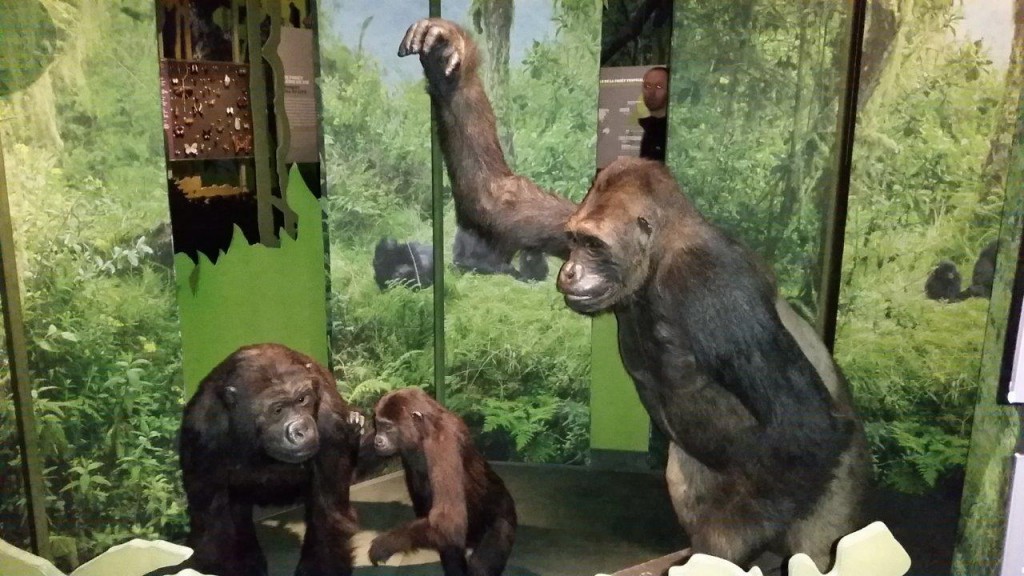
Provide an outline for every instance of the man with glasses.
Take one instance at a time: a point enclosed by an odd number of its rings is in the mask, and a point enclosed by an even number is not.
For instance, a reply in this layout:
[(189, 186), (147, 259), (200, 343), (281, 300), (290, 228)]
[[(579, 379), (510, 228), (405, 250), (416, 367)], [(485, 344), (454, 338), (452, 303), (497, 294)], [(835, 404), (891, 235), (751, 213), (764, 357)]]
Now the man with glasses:
[(650, 69), (644, 74), (642, 88), (643, 102), (651, 115), (637, 120), (644, 132), (641, 140), (640, 157), (664, 162), (667, 134), (668, 81), (669, 77), (669, 70), (663, 66), (657, 66)]

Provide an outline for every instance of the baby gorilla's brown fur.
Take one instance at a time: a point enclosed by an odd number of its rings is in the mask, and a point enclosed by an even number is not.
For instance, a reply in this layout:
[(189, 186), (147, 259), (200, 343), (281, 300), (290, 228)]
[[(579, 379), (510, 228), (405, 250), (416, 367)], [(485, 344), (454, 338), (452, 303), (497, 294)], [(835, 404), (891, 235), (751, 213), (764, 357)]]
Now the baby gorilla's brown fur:
[[(445, 576), (496, 576), (502, 573), (512, 548), (517, 521), (514, 503), (503, 482), (472, 444), (465, 423), (419, 389), (409, 388), (388, 393), (376, 404), (376, 433), (374, 446), (380, 456), (400, 455), (405, 471), (405, 479), (417, 519), (377, 537), (370, 546), (370, 559), (376, 565), (396, 553), (421, 548), (431, 548), (439, 551)], [(474, 550), (467, 559), (466, 548)]]

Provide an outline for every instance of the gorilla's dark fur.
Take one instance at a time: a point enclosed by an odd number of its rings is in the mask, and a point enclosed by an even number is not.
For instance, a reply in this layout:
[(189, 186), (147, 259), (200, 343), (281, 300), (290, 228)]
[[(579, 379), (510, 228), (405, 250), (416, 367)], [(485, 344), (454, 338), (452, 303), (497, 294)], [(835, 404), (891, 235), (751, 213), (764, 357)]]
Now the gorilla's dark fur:
[(992, 241), (981, 250), (972, 270), (971, 285), (961, 291), (962, 277), (955, 263), (948, 260), (941, 261), (929, 275), (925, 284), (925, 296), (930, 299), (951, 302), (957, 302), (973, 297), (990, 298), (992, 290), (998, 250), (998, 241)]
[(415, 241), (405, 242), (399, 242), (392, 238), (381, 238), (375, 248), (373, 263), (375, 280), (380, 290), (384, 290), (392, 286), (400, 285), (415, 289), (430, 287), (433, 283), (433, 271), (434, 265), (432, 247)]
[(338, 393), (332, 374), (310, 357), (276, 343), (242, 347), (216, 366), (203, 381), (185, 408), (181, 430), (179, 453), (191, 527), (187, 542), (195, 554), (173, 572), (188, 567), (203, 573), (221, 576), (266, 576), (268, 565), (257, 540), (252, 516), (254, 505), (305, 504), (306, 529), (296, 576), (344, 576), (352, 574), (351, 537), (358, 531), (349, 493), (360, 443), (362, 419)]
[(750, 252), (700, 216), (664, 166), (652, 161), (620, 158), (600, 173), (580, 206), (543, 190), (508, 168), (498, 141), (493, 112), (478, 74), (478, 49), (468, 34), (452, 22), (431, 18), (412, 25), (399, 47), (399, 56), (419, 54), (430, 94), (439, 112), (441, 145), (452, 185), (458, 223), (480, 235), (506, 253), (536, 249), (566, 260), (559, 273), (558, 286), (570, 308), (586, 315), (609, 311), (617, 317), (619, 345), (624, 362), (653, 421), (671, 440), (667, 478), (675, 510), (691, 538), (691, 551), (716, 555), (746, 566), (762, 551), (809, 554), (823, 571), (829, 567), (830, 549), (839, 538), (861, 527), (859, 509), (871, 469), (865, 437), (847, 386), (817, 334), (777, 295), (773, 279)]

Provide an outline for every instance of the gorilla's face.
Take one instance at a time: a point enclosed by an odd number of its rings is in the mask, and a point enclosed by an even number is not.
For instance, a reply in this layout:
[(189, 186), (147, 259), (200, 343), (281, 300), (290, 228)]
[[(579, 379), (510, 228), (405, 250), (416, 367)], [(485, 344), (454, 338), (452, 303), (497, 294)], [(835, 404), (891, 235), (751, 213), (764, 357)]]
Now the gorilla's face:
[(566, 230), (572, 251), (558, 273), (557, 286), (571, 310), (584, 314), (595, 314), (612, 308), (630, 297), (646, 283), (650, 271), (653, 228), (643, 210), (648, 204), (639, 183), (631, 179), (603, 178), (603, 174), (595, 182), (577, 211), (568, 221)]
[(271, 384), (261, 391), (254, 400), (254, 411), (260, 443), (267, 455), (277, 460), (289, 463), (300, 463), (314, 456), (319, 448), (319, 437), (316, 417), (318, 402), (314, 376), (297, 365), (294, 370), (284, 370), (271, 380)]
[(423, 441), (424, 412), (431, 412), (431, 407), (426, 395), (422, 390), (411, 388), (391, 392), (380, 399), (375, 407), (375, 428), (374, 449), (380, 457), (389, 457), (398, 453), (407, 454), (421, 449)]
[(395, 423), (388, 419), (379, 416), (376, 418), (375, 429), (374, 448), (377, 454), (382, 457), (388, 457), (396, 454), (399, 450), (400, 441), (398, 428)]

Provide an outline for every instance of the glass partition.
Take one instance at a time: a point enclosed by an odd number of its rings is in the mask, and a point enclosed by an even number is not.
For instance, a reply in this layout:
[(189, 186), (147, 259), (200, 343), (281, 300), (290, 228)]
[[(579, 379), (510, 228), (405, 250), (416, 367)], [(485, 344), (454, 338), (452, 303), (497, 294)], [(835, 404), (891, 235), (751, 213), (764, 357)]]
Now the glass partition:
[[(875, 449), (877, 471), (882, 484), (906, 492), (929, 491), (958, 481), (966, 458), (996, 256), (1001, 214), (1005, 199), (1006, 158), (1017, 94), (1008, 90), (1009, 40), (1013, 37), (1012, 0), (991, 3), (980, 13), (968, 5), (916, 5), (909, 19), (883, 3), (869, 3), (867, 35), (864, 46), (865, 70), (878, 70), (862, 77), (846, 237), (836, 347), (837, 357), (852, 382)], [(991, 17), (1005, 11), (1006, 19)]]
[[(590, 320), (568, 310), (554, 284), (561, 261), (530, 251), (504, 255), (472, 232), (457, 228), (450, 196), (446, 191), (445, 233), (446, 279), (445, 284), (446, 402), (477, 433), (477, 443), (490, 459), (540, 463), (585, 464), (588, 458), (590, 414), (589, 410)], [(499, 137), (507, 160), (512, 169), (547, 190), (579, 201), (587, 190), (594, 166), (594, 128), (600, 13), (591, 3), (542, 0), (528, 3), (443, 1), (442, 15), (468, 28), (478, 40), (483, 60), (482, 75), (497, 117)]]
[(427, 2), (417, 2), (412, 10), (397, 11), (386, 3), (350, 2), (320, 10), (321, 89), (323, 105), (324, 161), (326, 177), (325, 209), (328, 229), (331, 279), (329, 313), (332, 324), (332, 362), (344, 396), (370, 414), (374, 403), (384, 392), (406, 386), (432, 386), (434, 373), (433, 280), (430, 124), (430, 100), (422, 86), (420, 65), (416, 58), (400, 59), (395, 54), (406, 29), (415, 19), (428, 16)]
[[(11, 376), (5, 347), (0, 349), (0, 461), (3, 465), (0, 469), (0, 538), (22, 549), (30, 550), (30, 520), (27, 516), (24, 479), (13, 398)], [(6, 336), (0, 334), (0, 345)]]
[(843, 95), (849, 35), (850, 3), (807, 0), (796, 2), (718, 2), (702, 0), (676, 4), (672, 38), (671, 97), (667, 162), (686, 191), (707, 218), (735, 234), (773, 266), (781, 291), (808, 319), (816, 319), (824, 225), (835, 188), (838, 147), (836, 130), (839, 107)]
[[(13, 83), (14, 89), (0, 97), (0, 128), (17, 253), (37, 424), (44, 469), (52, 547), (58, 567), (69, 569), (114, 544), (135, 536), (173, 538), (181, 534), (186, 521), (174, 446), (181, 414), (180, 345), (171, 270), (171, 250), (164, 179), (153, 1), (133, 0), (124, 2), (46, 3), (31, 1), (5, 5), (5, 18), (29, 9), (38, 17), (32, 26), (4, 26), (4, 35), (17, 30), (16, 54), (38, 56), (50, 50), (48, 63), (31, 82)], [(9, 471), (19, 470), (9, 451), (11, 402), (3, 401), (0, 415), (5, 493)], [(4, 496), (2, 507), (20, 506)], [(7, 394), (8, 379), (0, 387)]]

